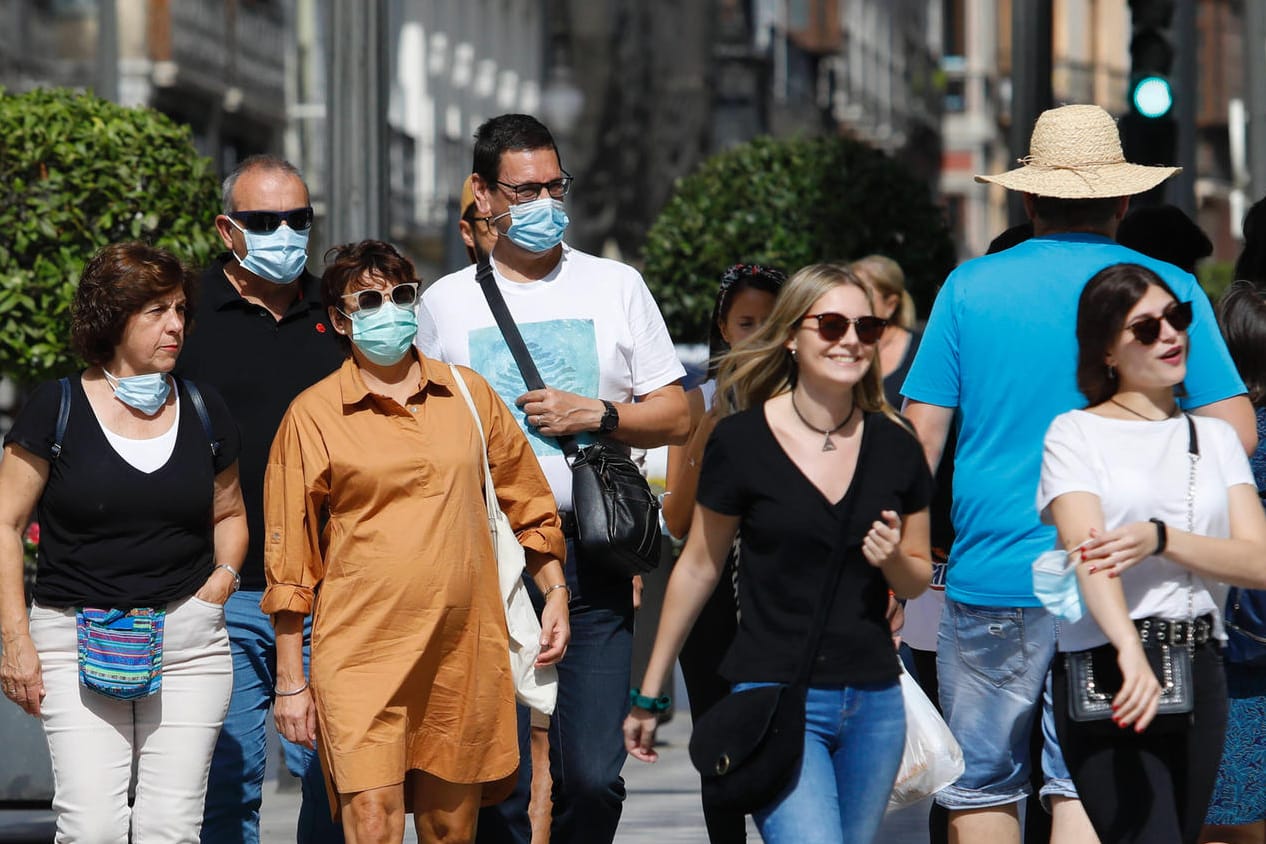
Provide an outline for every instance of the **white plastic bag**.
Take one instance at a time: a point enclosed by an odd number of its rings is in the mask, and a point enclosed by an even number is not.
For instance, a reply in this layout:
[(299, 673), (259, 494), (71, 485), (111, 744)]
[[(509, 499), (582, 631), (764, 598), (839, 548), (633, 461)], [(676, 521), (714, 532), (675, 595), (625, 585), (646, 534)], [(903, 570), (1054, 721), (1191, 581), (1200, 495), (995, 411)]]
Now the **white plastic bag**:
[(888, 805), (888, 811), (909, 805), (935, 793), (956, 781), (964, 770), (964, 761), (961, 749), (945, 722), (913, 678), (906, 672), (903, 665), (900, 677), (906, 715), (906, 743), (902, 760)]

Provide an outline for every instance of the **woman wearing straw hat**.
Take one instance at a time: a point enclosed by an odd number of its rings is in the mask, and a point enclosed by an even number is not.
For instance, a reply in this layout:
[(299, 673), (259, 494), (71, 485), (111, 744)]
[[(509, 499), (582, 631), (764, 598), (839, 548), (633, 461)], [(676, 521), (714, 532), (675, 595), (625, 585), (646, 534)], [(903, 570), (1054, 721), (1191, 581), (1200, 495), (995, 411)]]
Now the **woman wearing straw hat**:
[[(1016, 170), (977, 179), (1021, 192), (1036, 236), (1005, 251), (966, 262), (948, 277), (938, 296), (904, 389), (906, 411), (934, 465), (939, 461), (947, 434), (957, 412), (953, 519), (956, 533), (946, 578), (946, 604), (938, 634), (938, 679), (946, 719), (965, 751), (965, 774), (935, 799), (951, 811), (952, 835), (960, 840), (1014, 844), (1021, 839), (1017, 804), (1029, 793), (1028, 726), (1039, 713), (1056, 639), (1054, 620), (1034, 596), (1029, 564), (1056, 542), (1053, 528), (1041, 524), (1033, 504), (1045, 431), (1056, 416), (1085, 404), (1075, 381), (1077, 303), (1083, 286), (1102, 268), (1125, 261), (1144, 264), (1196, 309), (1183, 408), (1230, 421), (1246, 450), (1256, 444), (1253, 411), (1218, 333), (1210, 305), (1191, 275), (1117, 245), (1112, 238), (1132, 196), (1150, 190), (1174, 174), (1177, 168), (1135, 166), (1124, 159), (1115, 120), (1097, 105), (1069, 105), (1042, 113), (1033, 130), (1029, 154)], [(1076, 792), (1057, 754), (1043, 754), (1044, 795), (1052, 798), (1057, 831), (1069, 806), (1076, 817)]]

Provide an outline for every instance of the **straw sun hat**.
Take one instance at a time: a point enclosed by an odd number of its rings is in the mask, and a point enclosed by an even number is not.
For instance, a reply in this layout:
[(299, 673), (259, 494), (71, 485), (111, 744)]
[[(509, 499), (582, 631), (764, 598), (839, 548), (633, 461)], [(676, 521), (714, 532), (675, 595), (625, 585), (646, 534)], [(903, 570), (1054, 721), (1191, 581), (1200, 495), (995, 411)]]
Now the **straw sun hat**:
[(1035, 123), (1030, 142), (1030, 154), (1018, 162), (1025, 166), (994, 176), (976, 175), (976, 182), (997, 184), (1007, 189), (1043, 196), (1066, 199), (1092, 199), (1134, 195), (1149, 190), (1180, 171), (1180, 167), (1145, 166), (1128, 163), (1124, 157), (1116, 123), (1108, 112), (1096, 105), (1068, 105), (1043, 112)]

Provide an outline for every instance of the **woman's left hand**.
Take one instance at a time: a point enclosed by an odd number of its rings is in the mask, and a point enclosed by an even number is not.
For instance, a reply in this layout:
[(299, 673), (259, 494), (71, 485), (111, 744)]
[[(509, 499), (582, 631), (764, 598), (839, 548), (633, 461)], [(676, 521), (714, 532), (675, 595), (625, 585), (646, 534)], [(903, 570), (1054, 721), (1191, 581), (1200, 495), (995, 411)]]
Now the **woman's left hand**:
[(901, 519), (895, 511), (885, 510), (881, 512), (882, 521), (875, 521), (862, 542), (862, 553), (870, 565), (880, 568), (900, 554), (901, 530)]
[(199, 600), (223, 606), (234, 592), (235, 580), (228, 572), (220, 568), (216, 568), (194, 595)]
[(1118, 577), (1126, 570), (1153, 554), (1157, 546), (1157, 526), (1151, 522), (1132, 522), (1120, 526), (1110, 531), (1101, 531), (1091, 528), (1089, 540), (1083, 544), (1081, 560), (1090, 565), (1090, 573), (1106, 571), (1109, 577)]
[(541, 651), (535, 663), (536, 667), (542, 667), (558, 663), (564, 657), (570, 640), (569, 607), (568, 602), (570, 591), (564, 588), (553, 591), (546, 599), (541, 618)]

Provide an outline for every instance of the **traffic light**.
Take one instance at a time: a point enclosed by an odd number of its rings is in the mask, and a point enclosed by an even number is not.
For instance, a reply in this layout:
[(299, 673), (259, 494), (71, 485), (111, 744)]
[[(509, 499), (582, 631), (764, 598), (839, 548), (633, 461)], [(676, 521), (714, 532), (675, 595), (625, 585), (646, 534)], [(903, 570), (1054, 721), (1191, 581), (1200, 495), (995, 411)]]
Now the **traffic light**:
[(1177, 155), (1177, 128), (1173, 112), (1175, 95), (1172, 78), (1175, 55), (1175, 39), (1172, 26), (1176, 4), (1175, 0), (1130, 0), (1132, 15), (1132, 34), (1129, 46), (1131, 61), (1128, 109), (1121, 122), (1121, 133), (1127, 159), (1136, 163), (1154, 165), (1173, 165)]

